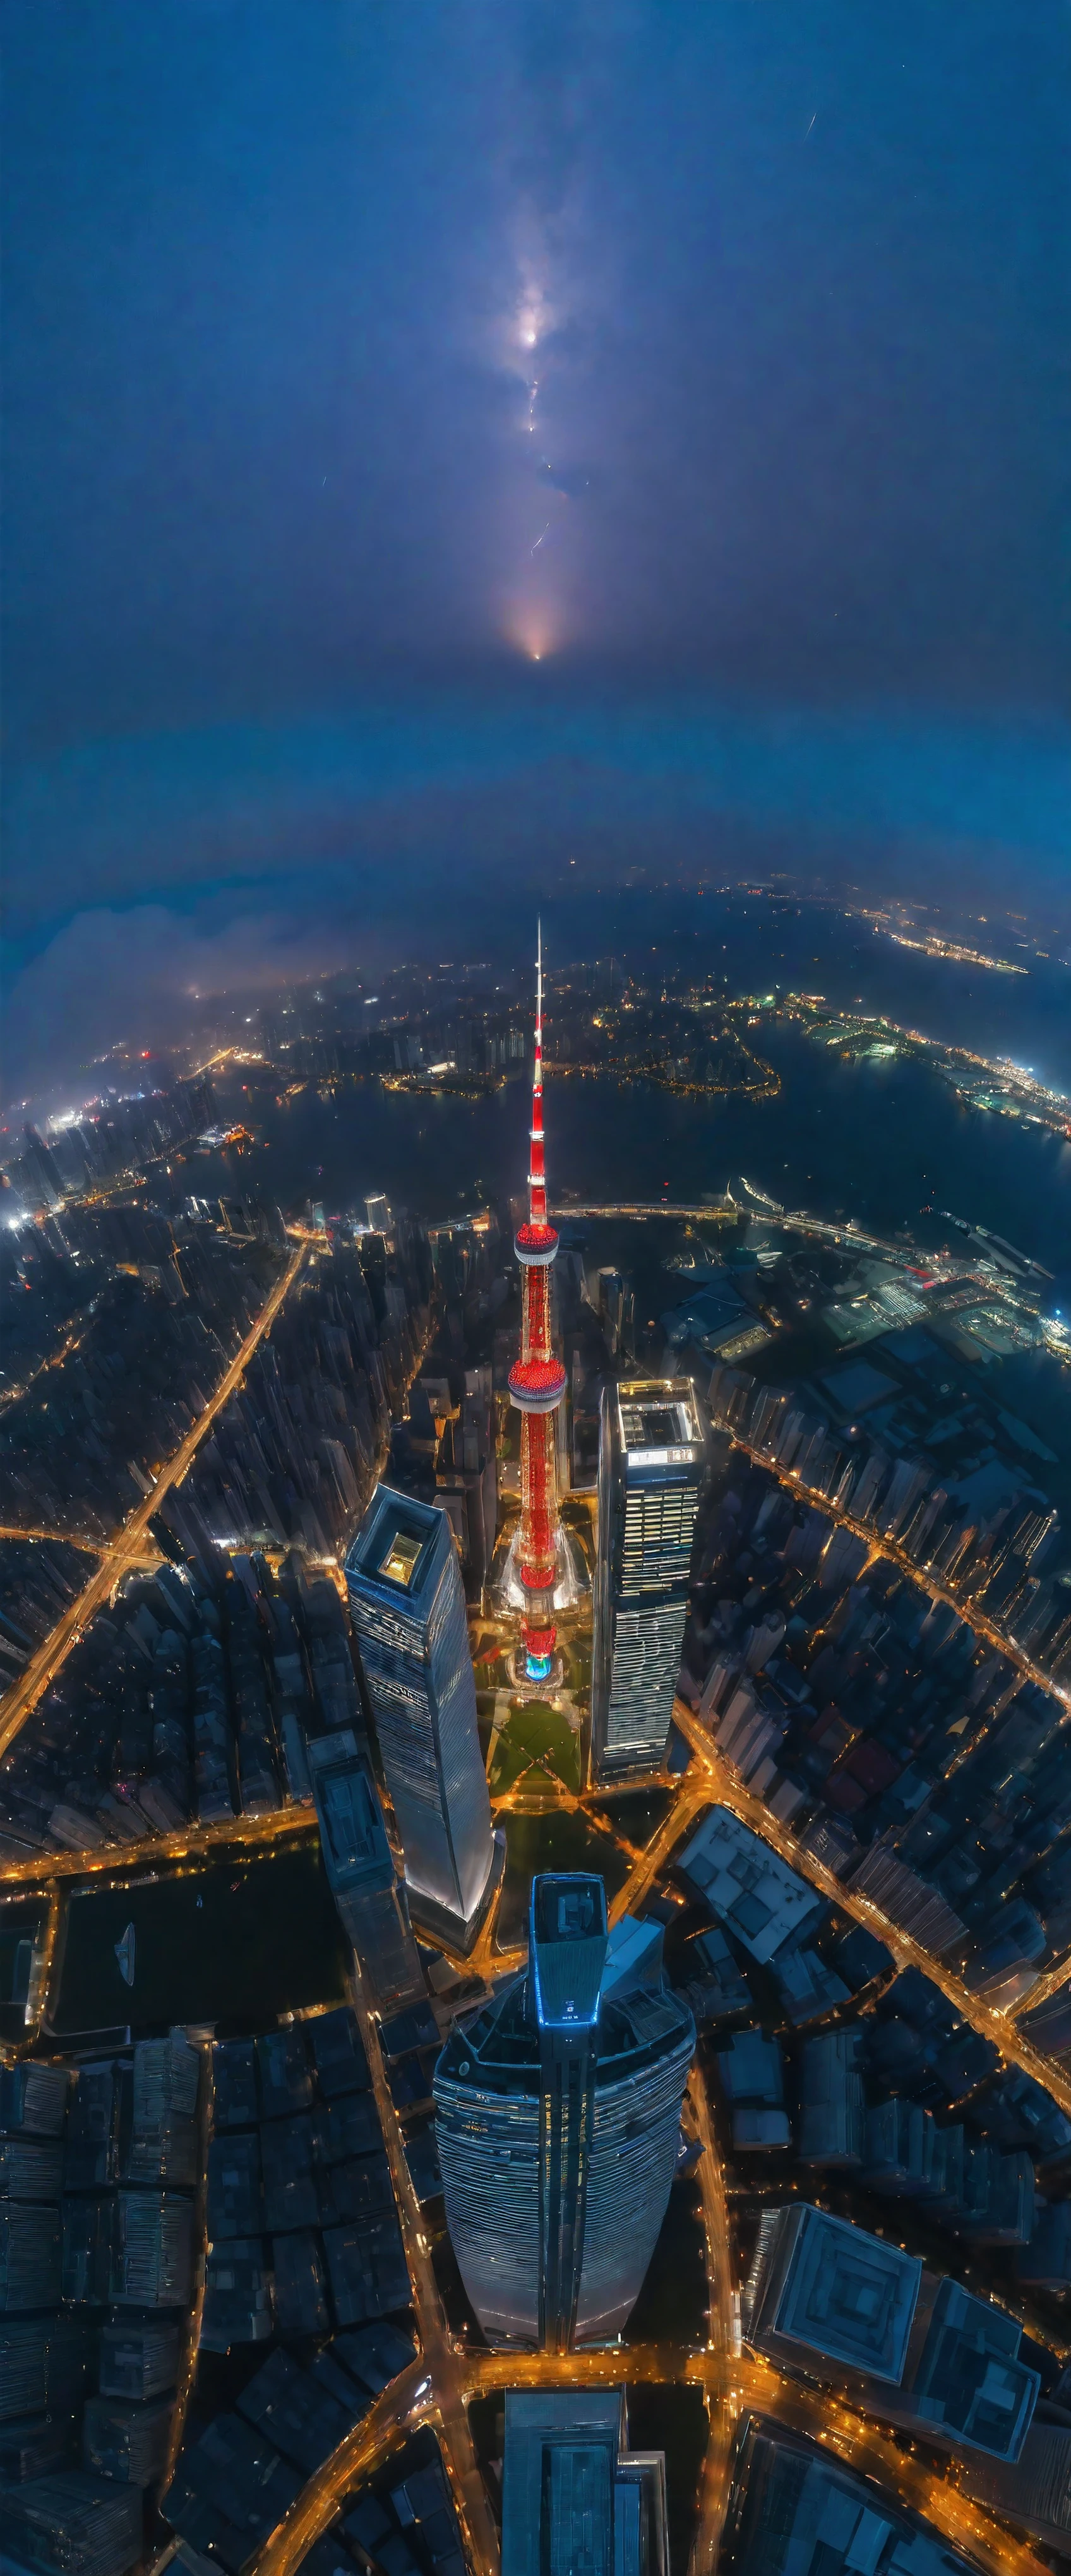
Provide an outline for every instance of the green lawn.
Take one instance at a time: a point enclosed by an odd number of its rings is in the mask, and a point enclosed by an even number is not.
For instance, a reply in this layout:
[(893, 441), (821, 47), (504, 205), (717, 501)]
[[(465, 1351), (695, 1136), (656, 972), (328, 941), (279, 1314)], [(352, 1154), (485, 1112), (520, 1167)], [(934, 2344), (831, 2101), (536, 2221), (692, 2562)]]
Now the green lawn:
[(580, 1789), (580, 1744), (565, 1715), (543, 1701), (535, 1700), (516, 1704), (497, 1738), (489, 1778), (492, 1796), (506, 1795), (535, 1763), (541, 1763), (549, 1774), (571, 1790)]

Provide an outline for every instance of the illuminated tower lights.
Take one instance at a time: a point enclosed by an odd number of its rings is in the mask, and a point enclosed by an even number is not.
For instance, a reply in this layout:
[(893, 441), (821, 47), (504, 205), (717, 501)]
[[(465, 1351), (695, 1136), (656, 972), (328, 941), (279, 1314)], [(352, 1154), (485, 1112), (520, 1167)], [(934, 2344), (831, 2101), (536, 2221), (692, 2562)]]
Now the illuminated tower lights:
[(665, 1759), (682, 1649), (695, 1518), (706, 1465), (705, 1435), (690, 1379), (634, 1379), (604, 1389), (601, 1422), (598, 1502), (598, 1535), (592, 1692), (592, 1777), (601, 1782), (658, 1770)]
[(565, 1370), (552, 1352), (550, 1334), (550, 1269), (558, 1250), (558, 1234), (547, 1222), (542, 1096), (543, 993), (540, 925), (537, 953), (537, 990), (529, 1183), (529, 1221), (518, 1230), (514, 1245), (523, 1276), (522, 1355), (508, 1377), (511, 1402), (521, 1411), (521, 1522), (517, 1568), (524, 1597), (524, 1673), (528, 1681), (541, 1682), (551, 1678), (556, 1640), (554, 1604), (559, 1538), (554, 1415), (565, 1391)]

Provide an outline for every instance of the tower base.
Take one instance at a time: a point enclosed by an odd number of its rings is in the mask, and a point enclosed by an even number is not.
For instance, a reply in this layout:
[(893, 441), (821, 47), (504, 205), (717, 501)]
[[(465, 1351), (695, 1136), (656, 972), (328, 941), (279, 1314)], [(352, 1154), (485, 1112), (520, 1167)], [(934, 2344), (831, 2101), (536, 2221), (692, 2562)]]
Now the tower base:
[(592, 1785), (607, 1787), (638, 1785), (658, 1777), (664, 1772), (666, 1763), (666, 1747), (659, 1750), (642, 1746), (605, 1748), (592, 1756)]
[(560, 1652), (555, 1650), (549, 1660), (549, 1669), (545, 1675), (533, 1676), (528, 1669), (526, 1651), (523, 1642), (513, 1649), (508, 1664), (511, 1691), (514, 1698), (524, 1701), (543, 1701), (561, 1686), (564, 1676), (564, 1661)]
[(499, 1828), (493, 1833), (491, 1863), (483, 1891), (472, 1915), (466, 1919), (406, 1880), (406, 1894), (410, 1919), (416, 1933), (441, 1943), (452, 1955), (464, 1958), (470, 1956), (504, 1880), (507, 1854), (505, 1833)]

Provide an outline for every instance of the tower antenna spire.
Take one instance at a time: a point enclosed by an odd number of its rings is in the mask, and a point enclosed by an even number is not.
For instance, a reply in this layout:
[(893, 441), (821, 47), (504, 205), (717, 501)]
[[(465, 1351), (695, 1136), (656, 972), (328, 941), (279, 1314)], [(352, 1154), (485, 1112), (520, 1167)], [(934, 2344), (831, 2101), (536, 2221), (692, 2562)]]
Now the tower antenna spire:
[[(542, 1094), (543, 1090), (543, 996), (541, 926), (540, 921), (537, 937), (537, 978), (530, 1142), (529, 1199), (530, 1224), (534, 1227), (546, 1227), (546, 1196)], [(557, 1249), (557, 1236), (553, 1241)]]

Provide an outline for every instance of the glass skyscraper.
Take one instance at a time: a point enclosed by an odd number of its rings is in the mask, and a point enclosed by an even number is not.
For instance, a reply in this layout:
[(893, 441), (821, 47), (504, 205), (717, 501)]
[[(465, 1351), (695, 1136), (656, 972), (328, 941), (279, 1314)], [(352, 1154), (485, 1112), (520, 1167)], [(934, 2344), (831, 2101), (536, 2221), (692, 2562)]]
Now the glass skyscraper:
[(608, 1935), (603, 1882), (596, 1877), (540, 1875), (532, 1881), (529, 1968), (502, 1988), (467, 2029), (451, 2033), (435, 2070), (437, 2135), (450, 2236), (470, 2300), (490, 2341), (552, 2350), (611, 2341), (625, 2324), (640, 2291), (664, 2216), (678, 2153), (681, 2100), (696, 2040), (691, 2013), (663, 1981), (661, 1929), (626, 1920)]
[(598, 1782), (658, 1770), (664, 1759), (679, 1670), (695, 1518), (705, 1466), (705, 1437), (691, 1380), (634, 1380), (607, 1386), (603, 1393), (598, 1493), (598, 1548), (595, 1596), (592, 1701), (592, 1774)]
[(463, 1952), (470, 1947), (492, 1891), (503, 1850), (492, 1833), (488, 1787), (479, 1741), (475, 1693), (462, 1582), (449, 1519), (444, 1511), (380, 1485), (346, 1559), (346, 1576), (360, 1659), (403, 1853), (407, 1894), (414, 1923)]

